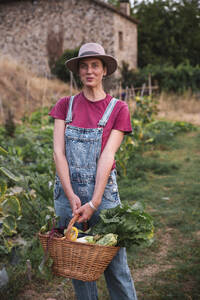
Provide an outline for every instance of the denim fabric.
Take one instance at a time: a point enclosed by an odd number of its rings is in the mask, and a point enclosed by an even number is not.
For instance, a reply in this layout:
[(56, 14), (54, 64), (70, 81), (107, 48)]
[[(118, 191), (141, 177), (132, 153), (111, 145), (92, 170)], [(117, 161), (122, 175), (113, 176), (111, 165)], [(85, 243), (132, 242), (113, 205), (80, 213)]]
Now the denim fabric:
[[(101, 147), (101, 143), (103, 128), (87, 129), (67, 125), (65, 133), (66, 153), (66, 157), (68, 162), (71, 182), (73, 190), (80, 198), (82, 205), (90, 201), (94, 192), (97, 164), (100, 155)], [(137, 300), (135, 289), (127, 263), (126, 252), (122, 247), (104, 272), (111, 300)], [(93, 226), (99, 221), (99, 214), (102, 209), (106, 209), (113, 208), (120, 204), (120, 200), (116, 178), (116, 170), (112, 170), (107, 183), (102, 199), (101, 205), (88, 222), (89, 227)], [(56, 215), (60, 216), (60, 226), (66, 227), (72, 217), (72, 211), (68, 200), (65, 194), (58, 176), (56, 175), (54, 190), (54, 202)], [(72, 280), (76, 295), (77, 300), (94, 300), (98, 299), (96, 282), (85, 282), (78, 280)], [(111, 112), (108, 109), (102, 118), (106, 124)], [(72, 116), (72, 112), (68, 113), (68, 117), (71, 121)], [(83, 229), (81, 224), (76, 223), (76, 227)], [(72, 108), (73, 101), (72, 100), (71, 106)], [(114, 105), (112, 105), (113, 110)]]

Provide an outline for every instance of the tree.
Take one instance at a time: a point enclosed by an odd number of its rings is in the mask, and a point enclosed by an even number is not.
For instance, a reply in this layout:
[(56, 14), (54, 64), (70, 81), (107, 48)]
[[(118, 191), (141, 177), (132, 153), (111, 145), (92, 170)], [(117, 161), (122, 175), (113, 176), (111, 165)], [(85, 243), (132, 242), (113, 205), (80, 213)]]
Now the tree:
[(170, 0), (160, 1), (162, 0), (154, 0), (153, 2), (147, 1), (142, 1), (139, 5), (136, 0), (135, 5), (132, 9), (132, 14), (140, 23), (138, 27), (138, 53), (139, 67), (143, 67), (149, 64), (171, 64), (175, 66), (183, 62), (188, 61), (194, 66), (200, 63), (200, 5), (198, 0), (181, 0), (177, 2)]
[(103, 1), (114, 6), (118, 8), (119, 6), (120, 1), (118, 0), (105, 0)]

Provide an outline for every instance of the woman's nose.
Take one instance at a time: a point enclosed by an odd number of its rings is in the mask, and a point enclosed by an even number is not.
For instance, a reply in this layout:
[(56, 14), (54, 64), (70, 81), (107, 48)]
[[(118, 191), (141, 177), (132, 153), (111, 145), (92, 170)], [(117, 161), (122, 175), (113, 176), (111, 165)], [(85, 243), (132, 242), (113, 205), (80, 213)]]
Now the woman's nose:
[(87, 73), (91, 73), (92, 71), (92, 67), (90, 66), (88, 66), (87, 71)]

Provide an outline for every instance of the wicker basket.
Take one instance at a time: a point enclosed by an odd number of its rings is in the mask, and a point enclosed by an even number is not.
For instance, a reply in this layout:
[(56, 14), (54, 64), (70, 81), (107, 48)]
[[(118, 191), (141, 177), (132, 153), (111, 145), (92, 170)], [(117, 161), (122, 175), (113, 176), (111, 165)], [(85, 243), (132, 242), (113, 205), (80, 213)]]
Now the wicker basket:
[(104, 246), (93, 244), (74, 242), (69, 240), (69, 234), (73, 225), (77, 219), (76, 215), (70, 222), (67, 229), (66, 239), (58, 238), (54, 237), (50, 238), (49, 235), (38, 234), (39, 238), (45, 252), (49, 251), (48, 252), (50, 256), (53, 260), (53, 272), (55, 275), (86, 281), (94, 281), (98, 279), (111, 261), (113, 257), (118, 253), (119, 247), (109, 246)]

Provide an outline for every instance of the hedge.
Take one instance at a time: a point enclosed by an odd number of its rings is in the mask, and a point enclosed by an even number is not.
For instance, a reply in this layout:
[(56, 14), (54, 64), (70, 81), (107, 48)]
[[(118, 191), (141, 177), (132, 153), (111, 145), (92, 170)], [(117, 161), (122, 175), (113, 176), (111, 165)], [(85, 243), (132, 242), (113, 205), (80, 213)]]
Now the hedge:
[(200, 68), (198, 65), (194, 67), (189, 64), (190, 63), (185, 63), (179, 64), (176, 68), (172, 66), (168, 65), (149, 65), (143, 69), (133, 70), (129, 69), (128, 64), (124, 63), (121, 69), (121, 79), (123, 88), (134, 86), (135, 87), (141, 87), (143, 84), (148, 82), (148, 77), (151, 73), (152, 83), (159, 86), (159, 90), (169, 92), (182, 93), (190, 88), (194, 93), (200, 91)]

